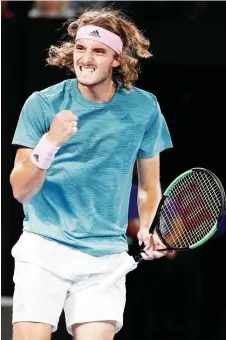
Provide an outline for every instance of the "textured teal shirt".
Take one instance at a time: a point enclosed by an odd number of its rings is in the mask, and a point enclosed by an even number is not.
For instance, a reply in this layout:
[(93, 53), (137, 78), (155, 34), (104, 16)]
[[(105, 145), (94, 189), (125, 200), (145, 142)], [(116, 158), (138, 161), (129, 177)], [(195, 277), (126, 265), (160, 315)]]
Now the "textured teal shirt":
[(126, 234), (128, 218), (128, 210), (132, 179), (133, 168), (136, 158), (151, 158), (165, 149), (172, 147), (169, 131), (155, 96), (150, 93), (134, 87), (130, 92), (119, 86), (113, 98), (107, 103), (92, 102), (83, 97), (79, 90), (75, 79), (69, 79), (38, 92), (34, 92), (26, 101), (22, 109), (13, 140), (13, 144), (31, 148), (35, 148), (40, 139), (49, 129), (54, 116), (59, 112), (65, 110), (71, 110), (78, 118), (78, 132), (60, 148), (47, 172), (46, 179), (39, 193), (23, 206), (25, 215), (23, 223), (23, 229), (62, 243), (94, 256), (99, 256), (122, 252), (128, 250)]

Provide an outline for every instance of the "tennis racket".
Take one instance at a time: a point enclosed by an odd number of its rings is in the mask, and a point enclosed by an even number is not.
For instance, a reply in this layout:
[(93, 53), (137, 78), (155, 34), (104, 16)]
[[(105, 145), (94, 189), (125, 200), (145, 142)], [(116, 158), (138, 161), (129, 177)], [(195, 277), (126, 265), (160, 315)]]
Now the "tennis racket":
[[(201, 168), (193, 168), (181, 174), (174, 180), (170, 184), (163, 194), (150, 229), (151, 234), (155, 231), (166, 248), (157, 251), (173, 250), (177, 251), (192, 250), (202, 245), (213, 236), (219, 227), (225, 213), (226, 205), (225, 192), (222, 183), (216, 175), (207, 169)], [(124, 276), (130, 271), (136, 268), (139, 262), (144, 259), (140, 256), (145, 244), (142, 244), (136, 252), (126, 257), (119, 267), (101, 282), (100, 285), (105, 288), (114, 283)]]

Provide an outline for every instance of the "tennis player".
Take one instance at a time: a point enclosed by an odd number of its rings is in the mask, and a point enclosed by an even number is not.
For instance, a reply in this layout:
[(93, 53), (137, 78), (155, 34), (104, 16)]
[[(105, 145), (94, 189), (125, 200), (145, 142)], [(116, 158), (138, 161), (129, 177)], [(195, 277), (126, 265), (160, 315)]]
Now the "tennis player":
[(121, 263), (127, 256), (128, 245), (126, 236), (129, 200), (131, 188), (133, 167), (137, 159), (139, 179), (138, 203), (139, 207), (140, 229), (138, 234), (139, 242), (145, 242), (144, 259), (150, 260), (160, 258), (166, 254), (156, 250), (163, 246), (157, 236), (149, 237), (148, 230), (161, 197), (159, 152), (172, 147), (170, 134), (156, 98), (153, 94), (135, 87), (139, 69), (138, 58), (147, 58), (152, 56), (148, 50), (150, 43), (132, 22), (120, 12), (107, 8), (86, 11), (76, 20), (70, 22), (68, 32), (71, 39), (60, 46), (51, 46), (47, 60), (50, 65), (66, 67), (75, 73), (75, 77), (31, 94), (23, 106), (12, 143), (18, 147), (14, 166), (10, 178), (14, 197), (23, 205), (24, 211), (23, 232), (11, 252), (15, 259), (13, 311), (14, 340), (49, 340), (52, 332), (56, 331), (60, 315), (64, 309), (68, 332), (77, 340), (111, 340), (123, 325), (123, 316), (126, 295), (125, 277), (107, 291), (102, 290), (97, 284)]

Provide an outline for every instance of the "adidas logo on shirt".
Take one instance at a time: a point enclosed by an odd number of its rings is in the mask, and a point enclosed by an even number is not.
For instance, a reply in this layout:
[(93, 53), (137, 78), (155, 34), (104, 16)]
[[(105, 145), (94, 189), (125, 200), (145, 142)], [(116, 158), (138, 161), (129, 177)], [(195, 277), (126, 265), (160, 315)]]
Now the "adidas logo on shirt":
[(98, 30), (95, 30), (89, 33), (89, 35), (90, 35), (101, 38), (100, 34), (99, 34)]

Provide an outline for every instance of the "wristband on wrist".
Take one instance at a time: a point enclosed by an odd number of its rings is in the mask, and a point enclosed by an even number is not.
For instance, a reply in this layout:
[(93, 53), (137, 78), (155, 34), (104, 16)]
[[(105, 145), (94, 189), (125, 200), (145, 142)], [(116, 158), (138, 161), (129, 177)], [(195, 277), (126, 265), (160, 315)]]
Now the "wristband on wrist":
[(56, 153), (60, 148), (53, 145), (49, 142), (45, 134), (40, 140), (39, 142), (33, 151), (30, 156), (30, 158), (34, 165), (35, 165), (39, 168), (44, 170), (49, 168), (54, 158)]

